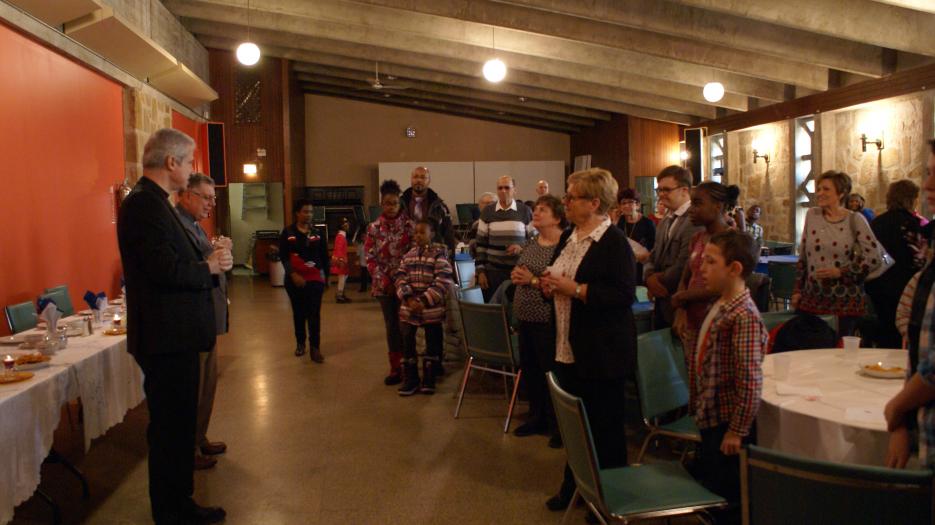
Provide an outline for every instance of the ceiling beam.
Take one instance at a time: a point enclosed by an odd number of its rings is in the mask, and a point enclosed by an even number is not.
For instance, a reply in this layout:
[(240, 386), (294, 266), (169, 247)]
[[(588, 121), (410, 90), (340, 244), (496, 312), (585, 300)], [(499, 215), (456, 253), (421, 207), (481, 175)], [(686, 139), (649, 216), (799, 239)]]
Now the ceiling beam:
[[(508, 63), (512, 71), (540, 72), (549, 75), (617, 85), (618, 75), (626, 74), (638, 83), (650, 83), (653, 79), (680, 83), (699, 88), (712, 80), (722, 82), (729, 92), (774, 101), (784, 100), (785, 87), (780, 83), (647, 55), (565, 40), (558, 46), (554, 41), (544, 41), (535, 35), (513, 31), (499, 34), (496, 54)], [(400, 52), (420, 51), (437, 62), (459, 59), (476, 63), (477, 67), (491, 57), (491, 28), (475, 24), (458, 35), (464, 42), (428, 36), (426, 32), (416, 32), (412, 25), (421, 15), (383, 8), (378, 17), (374, 11), (382, 8), (317, 1), (290, 4), (297, 12), (266, 11), (254, 8), (250, 13), (250, 26), (294, 35), (299, 38), (317, 38), (365, 45)], [(221, 4), (222, 0), (171, 0), (166, 3), (177, 15), (218, 23), (246, 25), (246, 9)], [(427, 29), (431, 24), (425, 21), (420, 27)]]
[[(586, 127), (594, 125), (594, 120), (532, 107), (514, 97), (507, 96), (503, 97), (477, 98), (477, 92), (444, 86), (406, 80), (388, 80), (384, 78), (380, 81), (388, 86), (407, 86), (407, 89), (375, 89), (368, 86), (369, 81), (358, 71), (336, 69), (319, 66), (313, 66), (297, 72), (297, 77), (300, 81), (326, 83), (345, 86), (350, 89), (368, 91), (381, 94), (403, 95), (424, 100), (436, 100), (442, 102), (450, 102), (495, 111), (503, 111), (515, 114), (548, 119)], [(341, 79), (341, 83), (331, 82), (335, 79)]]
[[(263, 30), (252, 30), (252, 37), (266, 49), (277, 49), (283, 51), (280, 56), (298, 61), (312, 62), (321, 53), (351, 58), (366, 57), (384, 64), (399, 64), (411, 68), (433, 67), (445, 73), (473, 78), (499, 91), (510, 85), (519, 87), (521, 95), (542, 98), (534, 89), (561, 92), (579, 101), (571, 104), (620, 113), (619, 107), (638, 107), (635, 96), (646, 96), (647, 92), (628, 89), (574, 79), (521, 71), (512, 71), (507, 80), (497, 85), (485, 81), (480, 77), (478, 64), (460, 60), (435, 61), (431, 56), (418, 53), (397, 51), (346, 42), (338, 42)], [(657, 93), (650, 93), (652, 104), (644, 107), (674, 114), (682, 113), (677, 120), (666, 118), (660, 120), (683, 122), (691, 115), (713, 119), (715, 106), (693, 102), (686, 102), (685, 98), (702, 99), (700, 89), (673, 83), (655, 82), (650, 86), (656, 89)], [(205, 43), (209, 44), (211, 36), (235, 43), (244, 33), (243, 29), (231, 25), (183, 19), (184, 24)], [(719, 105), (742, 110), (747, 109), (747, 99), (736, 100), (740, 97), (729, 93)], [(628, 85), (631, 75), (618, 74), (618, 84)]]
[(673, 0), (681, 4), (692, 6), (830, 36), (863, 42), (887, 48), (925, 55), (935, 56), (935, 39), (932, 35), (932, 29), (935, 25), (935, 15), (883, 4), (869, 0), (827, 0), (818, 2), (811, 0)]
[(432, 16), (426, 18), (425, 30), (437, 37), (464, 32), (486, 26), (497, 28), (498, 47), (510, 48), (510, 41), (536, 38), (553, 48), (568, 45), (560, 39), (646, 54), (735, 73), (821, 90), (828, 89), (828, 68), (729, 47), (690, 40), (686, 38), (630, 28), (614, 24), (485, 0), (448, 0), (441, 2), (434, 0), (353, 0), (359, 3), (396, 9), (404, 13), (414, 12)]
[(577, 0), (493, 0), (501, 3), (531, 7), (545, 11), (575, 16), (588, 20), (610, 23), (692, 40), (799, 61), (805, 60), (816, 65), (868, 76), (879, 77), (886, 73), (883, 68), (882, 50), (875, 46), (784, 27), (737, 16), (709, 11), (659, 0), (591, 0), (584, 2)]
[(500, 115), (467, 107), (430, 101), (422, 101), (402, 96), (397, 96), (386, 98), (379, 94), (372, 94), (368, 92), (357, 92), (325, 84), (309, 83), (301, 83), (302, 89), (306, 92), (326, 95), (410, 108), (410, 109), (432, 111), (453, 115), (494, 121), (502, 123), (572, 134), (580, 132), (580, 128), (574, 126), (528, 118), (509, 115)]
[(930, 0), (874, 0), (881, 3), (882, 3), (907, 9), (915, 10), (930, 13), (935, 13), (935, 3)]

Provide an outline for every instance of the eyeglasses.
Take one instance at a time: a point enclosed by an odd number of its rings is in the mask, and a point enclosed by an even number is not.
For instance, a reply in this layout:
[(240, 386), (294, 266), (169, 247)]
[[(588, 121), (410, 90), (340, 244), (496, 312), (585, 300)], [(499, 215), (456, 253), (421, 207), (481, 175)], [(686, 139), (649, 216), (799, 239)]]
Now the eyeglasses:
[(663, 187), (659, 187), (654, 190), (657, 195), (663, 195), (671, 193), (671, 192), (685, 187), (681, 186), (677, 186), (675, 187), (669, 188)]
[(510, 190), (514, 187), (510, 186), (497, 186), (497, 190)]
[(200, 197), (202, 199), (206, 201), (211, 202), (213, 203), (217, 201), (217, 197), (216, 195), (212, 195), (208, 196), (201, 193), (195, 191), (189, 190), (189, 192)]

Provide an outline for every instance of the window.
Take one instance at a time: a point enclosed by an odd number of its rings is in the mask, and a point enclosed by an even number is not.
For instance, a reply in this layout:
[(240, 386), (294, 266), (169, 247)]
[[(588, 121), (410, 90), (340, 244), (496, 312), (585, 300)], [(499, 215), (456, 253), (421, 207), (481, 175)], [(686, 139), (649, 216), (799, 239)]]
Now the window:
[(709, 139), (709, 144), (710, 172), (707, 179), (715, 182), (726, 183), (726, 134), (722, 133), (721, 134), (711, 135)]
[(816, 122), (813, 116), (796, 119), (794, 132), (795, 140), (794, 147), (795, 177), (795, 242), (797, 251), (803, 230), (807, 211), (810, 207), (817, 206), (815, 182), (818, 176), (815, 170), (816, 166), (813, 155), (813, 148), (816, 138)]

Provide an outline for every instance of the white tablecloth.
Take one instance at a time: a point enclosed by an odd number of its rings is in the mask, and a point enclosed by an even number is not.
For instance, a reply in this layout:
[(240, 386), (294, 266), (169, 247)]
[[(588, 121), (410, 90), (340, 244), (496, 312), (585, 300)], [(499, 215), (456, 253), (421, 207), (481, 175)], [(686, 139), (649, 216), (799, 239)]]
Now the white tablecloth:
[(858, 373), (858, 362), (879, 361), (906, 367), (906, 352), (902, 350), (861, 349), (856, 359), (843, 357), (843, 349), (797, 351), (780, 354), (791, 357), (791, 369), (787, 380), (782, 383), (792, 387), (816, 388), (821, 392), (817, 396), (807, 392), (797, 395), (779, 395), (773, 373), (773, 361), (777, 355), (768, 355), (764, 361), (764, 381), (762, 402), (757, 421), (758, 429), (757, 436), (759, 445), (785, 452), (828, 461), (882, 466), (885, 461), (888, 437), (882, 412), (885, 405), (902, 387), (903, 380), (869, 378)]
[[(36, 375), (28, 381), (0, 386), (0, 524), (12, 520), (14, 507), (31, 496), (39, 485), (41, 465), (52, 446), (53, 433), (60, 422), (62, 404), (81, 396), (84, 419), (85, 450), (89, 449), (91, 441), (122, 421), (127, 411), (143, 402), (142, 372), (127, 352), (125, 336), (105, 336), (99, 331), (90, 336), (70, 338), (68, 347), (53, 356), (50, 367), (33, 371)], [(0, 354), (17, 347), (0, 346)]]

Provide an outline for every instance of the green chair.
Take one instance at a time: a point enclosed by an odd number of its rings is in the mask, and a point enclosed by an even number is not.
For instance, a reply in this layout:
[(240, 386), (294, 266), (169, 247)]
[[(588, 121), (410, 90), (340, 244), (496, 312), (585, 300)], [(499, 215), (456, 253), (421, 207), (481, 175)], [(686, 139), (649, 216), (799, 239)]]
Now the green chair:
[(475, 287), (461, 288), (458, 291), (459, 299), (466, 302), (477, 304), (484, 304), (483, 293), (480, 287), (474, 286)]
[(548, 382), (568, 462), (574, 477), (576, 489), (563, 520), (565, 524), (579, 499), (583, 497), (586, 504), (605, 525), (608, 519), (626, 523), (641, 519), (664, 518), (705, 512), (709, 509), (726, 507), (726, 501), (697, 483), (679, 463), (668, 462), (604, 469), (599, 464), (584, 404), (581, 398), (569, 394), (558, 385), (554, 373), (548, 372)]
[(464, 393), (472, 370), (482, 370), (515, 379), (503, 432), (508, 432), (523, 371), (519, 367), (520, 358), (508, 322), (508, 314), (505, 304), (478, 304), (460, 300), (459, 304), (462, 327), (462, 335), (468, 358), (460, 388), (454, 417), (458, 419), (463, 401)]
[(635, 286), (636, 302), (648, 302), (649, 300), (648, 292), (648, 288), (644, 286)]
[(31, 302), (26, 302), (8, 305), (4, 309), (8, 324), (11, 333), (18, 333), (36, 327), (38, 322), (38, 316), (36, 310), (36, 306)]
[(67, 285), (61, 285), (53, 288), (47, 288), (40, 298), (47, 298), (51, 300), (56, 304), (57, 308), (61, 311), (63, 316), (72, 316), (75, 312), (69, 296)]
[[(667, 328), (639, 335), (637, 339), (637, 385), (643, 420), (649, 430), (635, 462), (640, 463), (652, 439), (660, 435), (700, 444), (700, 434), (692, 418), (686, 415), (670, 423), (658, 424), (658, 417), (687, 406), (689, 402), (689, 389), (686, 381), (685, 360), (682, 352), (674, 346), (671, 329)], [(682, 454), (683, 460), (688, 448)]]
[(475, 203), (460, 203), (456, 205), (456, 213), (459, 225), (471, 226), (475, 219), (475, 209), (479, 215), (479, 206)]
[(785, 309), (788, 309), (794, 290), (796, 275), (796, 265), (790, 263), (768, 262), (768, 273), (771, 283), (771, 291), (774, 303), (782, 302)]
[(755, 446), (751, 446), (741, 452), (741, 486), (743, 521), (744, 525), (773, 525), (799, 523), (838, 523), (851, 525), (904, 524), (935, 524), (935, 497), (932, 470), (901, 470), (849, 464), (833, 463), (798, 457)]

